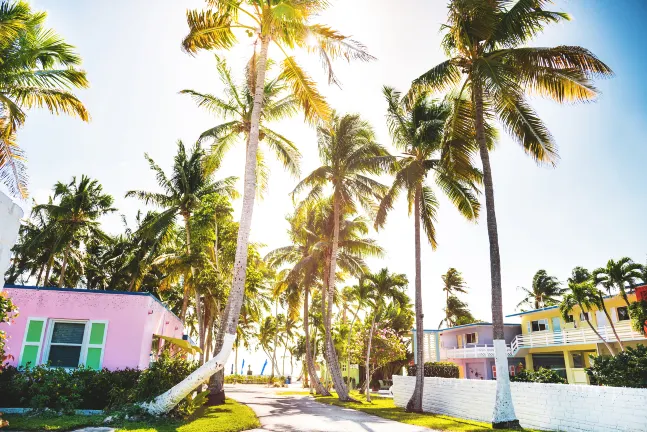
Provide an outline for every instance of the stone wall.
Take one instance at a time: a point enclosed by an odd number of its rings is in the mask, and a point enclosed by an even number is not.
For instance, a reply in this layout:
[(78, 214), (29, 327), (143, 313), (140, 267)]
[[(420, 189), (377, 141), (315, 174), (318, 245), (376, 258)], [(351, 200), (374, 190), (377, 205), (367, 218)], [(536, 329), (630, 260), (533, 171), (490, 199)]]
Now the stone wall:
[[(647, 431), (647, 412), (644, 408), (644, 402), (647, 398), (647, 389), (643, 389), (574, 385), (522, 383), (511, 383), (511, 389), (517, 417), (523, 427), (548, 430), (581, 432), (588, 431)], [(496, 381), (437, 378), (425, 378), (423, 405), (424, 411), (487, 422), (491, 421), (495, 397)], [(415, 384), (415, 377), (393, 376), (393, 391), (395, 404), (400, 407), (405, 407), (413, 391)]]

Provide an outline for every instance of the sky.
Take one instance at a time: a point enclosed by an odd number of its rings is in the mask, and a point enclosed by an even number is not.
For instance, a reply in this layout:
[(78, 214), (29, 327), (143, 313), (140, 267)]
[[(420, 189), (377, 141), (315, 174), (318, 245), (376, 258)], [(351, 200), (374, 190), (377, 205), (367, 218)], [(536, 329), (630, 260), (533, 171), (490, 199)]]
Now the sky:
[[(612, 68), (616, 77), (595, 83), (603, 93), (596, 103), (562, 106), (536, 98), (531, 102), (556, 138), (561, 159), (556, 167), (538, 167), (504, 132), (491, 158), (502, 265), (504, 315), (511, 314), (522, 297), (519, 286), (530, 287), (534, 273), (541, 268), (565, 282), (573, 266), (602, 267), (608, 259), (628, 256), (641, 263), (647, 260), (647, 184), (645, 128), (647, 124), (647, 86), (643, 79), (647, 64), (641, 43), (647, 39), (647, 4), (640, 0), (556, 0), (554, 9), (571, 13), (572, 21), (550, 26), (531, 46), (579, 45), (588, 48)], [(215, 62), (212, 52), (190, 57), (179, 46), (187, 31), (185, 10), (206, 6), (202, 0), (105, 0), (88, 2), (80, 0), (32, 0), (35, 9), (48, 11), (48, 24), (79, 50), (92, 87), (76, 92), (91, 113), (91, 123), (32, 110), (18, 138), (29, 159), (30, 191), (37, 203), (45, 201), (54, 183), (85, 174), (99, 180), (106, 191), (114, 196), (118, 214), (104, 218), (104, 229), (115, 234), (123, 229), (119, 213), (131, 220), (142, 204), (123, 195), (130, 189), (156, 190), (155, 179), (144, 158), (144, 152), (169, 170), (178, 140), (191, 145), (201, 133), (219, 120), (196, 107), (189, 97), (177, 93), (184, 88), (217, 93), (221, 89), (215, 71)], [(366, 45), (377, 60), (369, 63), (335, 63), (342, 87), (328, 86), (317, 59), (300, 58), (334, 109), (343, 113), (358, 113), (373, 125), (380, 143), (392, 146), (385, 122), (386, 105), (380, 89), (387, 84), (405, 92), (412, 80), (443, 60), (440, 27), (447, 17), (445, 0), (337, 0), (319, 19)], [(491, 320), (489, 257), (485, 210), (477, 224), (466, 221), (443, 199), (437, 223), (439, 249), (434, 251), (423, 241), (422, 258), (423, 302), (426, 328), (437, 328), (443, 314), (442, 274), (451, 266), (462, 272), (470, 290), (462, 296), (478, 319)], [(288, 243), (285, 217), (293, 207), (289, 195), (297, 181), (272, 160), (270, 187), (267, 196), (255, 206), (251, 240), (266, 245), (265, 252)], [(408, 216), (405, 202), (398, 202), (383, 231), (370, 233), (387, 252), (383, 258), (368, 260), (373, 271), (385, 267), (408, 276), (412, 299), (414, 275), (413, 220)], [(302, 175), (318, 167), (315, 132), (298, 117), (278, 123), (275, 128), (295, 142), (303, 154)], [(238, 76), (252, 51), (251, 40), (242, 36), (238, 47), (224, 55)], [(240, 146), (228, 158), (218, 176), (243, 175), (244, 154)], [(239, 218), (240, 200), (236, 201), (234, 217)], [(254, 354), (254, 369), (260, 356)]]

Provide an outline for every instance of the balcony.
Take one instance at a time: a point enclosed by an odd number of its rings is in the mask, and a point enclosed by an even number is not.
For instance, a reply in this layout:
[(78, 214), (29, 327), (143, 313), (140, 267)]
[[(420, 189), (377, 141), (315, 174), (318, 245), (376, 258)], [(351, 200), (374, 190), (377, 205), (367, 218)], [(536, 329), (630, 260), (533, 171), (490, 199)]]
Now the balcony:
[[(565, 345), (588, 344), (601, 343), (601, 340), (589, 326), (585, 324), (579, 328), (575, 329), (567, 329), (557, 332), (544, 331), (525, 335), (518, 335), (513, 341), (511, 345), (513, 352), (523, 348), (544, 347), (548, 346)], [(639, 332), (633, 330), (629, 322), (625, 321), (615, 325), (615, 329), (621, 341), (640, 340), (645, 340), (645, 337)], [(616, 342), (616, 338), (611, 327), (612, 326), (601, 326), (596, 329), (604, 339), (609, 342)]]
[[(487, 345), (476, 345), (471, 347), (459, 348), (449, 348), (443, 349), (444, 358), (451, 359), (480, 358), (494, 358), (494, 347)], [(514, 354), (509, 344), (507, 348), (508, 357), (512, 357)]]

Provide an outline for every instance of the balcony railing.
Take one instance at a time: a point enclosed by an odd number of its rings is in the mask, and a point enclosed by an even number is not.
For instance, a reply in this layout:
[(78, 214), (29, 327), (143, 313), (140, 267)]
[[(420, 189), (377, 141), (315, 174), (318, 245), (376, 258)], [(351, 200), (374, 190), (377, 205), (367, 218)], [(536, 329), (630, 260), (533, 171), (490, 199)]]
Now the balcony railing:
[[(513, 342), (513, 349), (560, 345), (600, 343), (600, 338), (587, 324), (583, 324), (580, 328), (574, 329), (564, 329), (563, 331), (555, 332), (546, 331), (533, 333), (526, 335), (518, 335)], [(634, 340), (641, 340), (646, 338), (641, 333), (633, 330), (629, 322), (615, 324), (615, 328), (619, 338), (623, 341)], [(595, 328), (603, 339), (609, 342), (615, 342), (616, 338), (610, 325)]]
[[(444, 349), (444, 357), (449, 359), (470, 358), (494, 358), (494, 347), (487, 345), (476, 345), (471, 347), (459, 348), (448, 348)], [(510, 346), (507, 346), (507, 352), (509, 357), (514, 356)]]

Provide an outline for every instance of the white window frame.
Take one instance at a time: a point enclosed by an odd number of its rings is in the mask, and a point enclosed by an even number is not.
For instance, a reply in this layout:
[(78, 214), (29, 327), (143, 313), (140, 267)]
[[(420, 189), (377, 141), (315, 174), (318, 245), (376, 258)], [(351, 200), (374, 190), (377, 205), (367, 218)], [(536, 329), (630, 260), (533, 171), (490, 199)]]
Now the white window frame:
[[(531, 333), (543, 332), (551, 330), (550, 329), (549, 322), (547, 318), (543, 319), (533, 320), (530, 321), (528, 326)], [(545, 324), (545, 329), (543, 330), (536, 330), (536, 331), (532, 329), (532, 323), (534, 322), (538, 322), (538, 326), (539, 328), (539, 324), (543, 322), (544, 326)]]
[[(464, 334), (465, 342), (466, 346), (467, 344), (471, 344), (475, 345), (478, 344), (478, 336), (477, 332), (470, 332), (472, 333), (468, 333)], [(473, 335), (473, 342), (469, 342), (467, 337), (471, 335)]]
[[(43, 350), (44, 334), (47, 328), (49, 319), (46, 317), (29, 317), (26, 322), (20, 354), (18, 361), (18, 365), (22, 364), (23, 355), (25, 346), (37, 346), (38, 348), (36, 360), (36, 364), (32, 365), (32, 367), (41, 364), (41, 355)], [(43, 321), (43, 326), (41, 330), (40, 341), (38, 342), (27, 342), (27, 337), (30, 324), (32, 320), (37, 321)]]
[[(64, 369), (73, 369), (85, 364), (88, 346), (90, 322), (89, 320), (80, 320), (58, 319), (50, 319), (48, 322), (48, 330), (43, 352), (42, 363), (47, 363), (49, 359), (50, 348), (52, 344), (51, 339), (52, 339), (53, 331), (56, 323), (67, 323), (84, 324), (84, 332), (82, 344), (65, 344), (55, 343), (55, 345), (68, 346), (81, 346), (78, 365), (74, 367), (61, 367)], [(103, 362), (103, 351), (102, 353), (101, 365)], [(105, 341), (105, 334), (104, 336), (104, 343)]]

